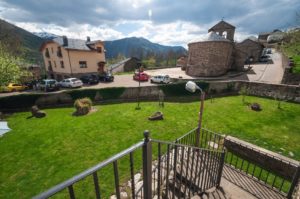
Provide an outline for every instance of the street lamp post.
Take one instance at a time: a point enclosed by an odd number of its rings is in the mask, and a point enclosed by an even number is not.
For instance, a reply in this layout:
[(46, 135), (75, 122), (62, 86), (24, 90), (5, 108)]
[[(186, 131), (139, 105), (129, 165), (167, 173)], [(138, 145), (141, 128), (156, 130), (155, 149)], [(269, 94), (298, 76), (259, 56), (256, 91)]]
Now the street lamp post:
[(196, 134), (196, 138), (195, 145), (197, 147), (199, 147), (200, 143), (200, 133), (202, 126), (202, 119), (204, 107), (205, 93), (196, 83), (192, 81), (188, 81), (186, 84), (185, 89), (193, 93), (197, 91), (195, 90), (200, 90), (201, 94), (200, 99), (200, 108), (199, 115), (198, 126)]

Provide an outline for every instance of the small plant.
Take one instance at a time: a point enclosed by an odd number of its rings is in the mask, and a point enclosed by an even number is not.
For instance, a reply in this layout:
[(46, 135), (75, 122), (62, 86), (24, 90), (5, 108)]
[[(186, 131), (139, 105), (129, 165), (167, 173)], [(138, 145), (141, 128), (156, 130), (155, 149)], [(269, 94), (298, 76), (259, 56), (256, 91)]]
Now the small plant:
[(261, 111), (262, 109), (260, 105), (261, 104), (256, 103), (252, 103), (250, 107), (252, 111), (253, 110), (256, 111)]
[(74, 106), (76, 109), (75, 115), (85, 115), (89, 113), (92, 107), (92, 102), (90, 98), (81, 98), (83, 99), (78, 99), (74, 102)]
[(248, 96), (248, 89), (244, 86), (242, 86), (239, 92), (240, 95), (242, 95), (242, 103), (245, 104), (245, 98), (247, 94)]

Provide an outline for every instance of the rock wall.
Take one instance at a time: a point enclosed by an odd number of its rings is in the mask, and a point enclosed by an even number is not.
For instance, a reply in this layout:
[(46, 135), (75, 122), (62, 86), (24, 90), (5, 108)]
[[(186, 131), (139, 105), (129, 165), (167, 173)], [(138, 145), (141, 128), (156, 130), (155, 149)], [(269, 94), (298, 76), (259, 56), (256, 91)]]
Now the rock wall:
[(186, 71), (187, 74), (193, 76), (201, 76), (203, 77), (208, 76), (219, 76), (225, 74), (230, 68), (230, 60), (232, 52), (233, 47), (232, 42), (226, 41), (207, 41), (203, 42), (189, 43), (189, 50), (188, 61)]
[(292, 68), (293, 67), (289, 66), (289, 61), (288, 57), (283, 54), (282, 55), (282, 65), (284, 68), (284, 72), (282, 82), (283, 84), (300, 85), (300, 74), (292, 73)]

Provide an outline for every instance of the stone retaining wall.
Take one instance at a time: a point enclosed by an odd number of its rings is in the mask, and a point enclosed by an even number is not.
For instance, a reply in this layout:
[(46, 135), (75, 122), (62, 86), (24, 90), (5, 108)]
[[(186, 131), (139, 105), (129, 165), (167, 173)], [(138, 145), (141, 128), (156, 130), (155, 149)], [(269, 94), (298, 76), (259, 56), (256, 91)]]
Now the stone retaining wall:
[[(245, 87), (250, 95), (261, 97), (284, 100), (293, 102), (300, 103), (300, 87), (295, 85), (273, 84), (260, 83), (256, 82), (238, 81), (218, 81), (214, 82), (210, 82), (207, 91), (206, 89), (207, 98), (221, 96), (236, 95), (242, 87)], [(158, 101), (160, 89), (162, 89), (158, 86), (147, 86), (145, 87), (139, 87), (125, 88), (124, 92), (118, 98), (114, 99), (103, 100), (101, 97), (92, 99), (95, 103), (111, 103), (122, 102), (137, 101), (139, 91), (140, 92), (139, 99), (142, 101), (152, 100), (153, 101)], [(41, 107), (50, 107), (73, 106), (73, 100), (70, 95), (66, 92), (61, 92), (59, 93), (52, 93), (42, 94), (38, 99), (31, 102), (26, 104), (36, 105), (35, 104)], [(199, 96), (197, 95), (188, 96), (184, 94), (177, 96), (168, 96), (168, 94), (165, 94), (165, 101), (188, 101), (199, 100)], [(16, 107), (15, 109), (6, 107), (2, 104), (0, 104), (0, 111), (23, 111)], [(10, 96), (11, 97), (3, 97), (9, 101), (17, 96)], [(21, 100), (21, 94), (16, 97)], [(21, 107), (24, 108), (30, 108), (30, 105), (27, 107)], [(184, 87), (184, 84), (181, 85)]]
[(224, 145), (228, 151), (232, 152), (240, 157), (258, 165), (263, 168), (272, 172), (286, 179), (287, 180), (292, 181), (295, 174), (300, 164), (298, 161), (291, 159), (279, 154), (270, 151), (239, 139), (231, 136), (226, 136), (224, 143)]

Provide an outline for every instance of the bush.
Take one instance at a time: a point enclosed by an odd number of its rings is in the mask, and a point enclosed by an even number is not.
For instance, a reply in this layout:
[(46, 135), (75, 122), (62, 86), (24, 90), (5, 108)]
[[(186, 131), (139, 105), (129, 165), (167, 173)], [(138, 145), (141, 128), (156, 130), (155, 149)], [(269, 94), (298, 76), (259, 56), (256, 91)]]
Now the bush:
[(90, 111), (92, 106), (92, 102), (91, 99), (87, 98), (81, 98), (83, 99), (78, 99), (74, 102), (74, 106), (76, 109), (76, 110), (75, 114), (78, 115), (86, 115)]

